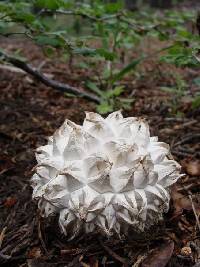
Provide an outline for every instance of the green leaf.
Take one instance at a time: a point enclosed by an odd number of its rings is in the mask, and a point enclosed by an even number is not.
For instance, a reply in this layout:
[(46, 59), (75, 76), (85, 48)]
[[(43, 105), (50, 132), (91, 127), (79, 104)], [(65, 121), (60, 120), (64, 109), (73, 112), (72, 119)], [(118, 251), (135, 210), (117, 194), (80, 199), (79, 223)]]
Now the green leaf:
[(177, 92), (177, 88), (176, 87), (172, 87), (162, 86), (160, 88), (161, 90), (166, 92), (171, 93)]
[(86, 81), (85, 86), (89, 89), (94, 92), (98, 95), (102, 97), (103, 95), (102, 91), (98, 88), (96, 84), (90, 81)]
[(48, 57), (52, 57), (55, 53), (54, 49), (51, 47), (44, 47), (43, 50), (44, 54)]
[(9, 9), (9, 5), (6, 4), (8, 3), (0, 3), (0, 13), (4, 13), (5, 12), (6, 13), (10, 11)]
[(39, 7), (40, 8), (44, 8), (48, 9), (55, 10), (62, 6), (63, 6), (64, 2), (61, 0), (36, 0), (35, 2), (35, 6)]
[(178, 32), (179, 36), (180, 36), (186, 39), (191, 39), (193, 36), (193, 34), (188, 31), (184, 29), (183, 29)]
[(117, 96), (121, 95), (124, 91), (124, 86), (116, 86), (112, 91), (113, 96)]
[(200, 77), (198, 77), (193, 80), (194, 84), (195, 84), (200, 87)]
[(35, 16), (33, 14), (26, 12), (24, 12), (20, 10), (21, 11), (16, 12), (13, 16), (13, 19), (16, 21), (23, 22), (29, 24), (30, 24), (35, 20)]
[(98, 49), (96, 49), (97, 54), (98, 54), (103, 57), (107, 60), (112, 61), (116, 58), (116, 54), (107, 50), (106, 50), (102, 48)]
[(124, 109), (129, 110), (131, 109), (131, 105), (134, 101), (136, 99), (131, 98), (129, 99), (123, 98), (119, 98), (119, 99), (121, 103), (121, 105)]
[(193, 109), (197, 109), (200, 108), (200, 95), (198, 96), (196, 96), (192, 102), (192, 107)]
[(73, 53), (76, 54), (77, 54), (85, 56), (94, 56), (98, 53), (96, 53), (96, 49), (88, 48), (86, 47), (82, 47), (84, 48), (77, 48), (73, 49)]
[(116, 13), (120, 11), (120, 8), (121, 10), (123, 6), (121, 1), (121, 4), (120, 1), (116, 1), (116, 3), (109, 3), (105, 5), (105, 9), (107, 10), (104, 10), (108, 13)]
[(76, 54), (82, 55), (85, 56), (89, 56), (93, 57), (96, 56), (100, 56), (106, 59), (106, 60), (113, 61), (116, 56), (115, 54), (102, 48), (96, 49), (85, 47), (81, 48), (77, 48), (73, 49), (73, 53)]
[(62, 39), (59, 38), (59, 36), (51, 36), (41, 35), (37, 35), (35, 39), (38, 45), (49, 45), (55, 47), (62, 47), (64, 43)]
[(81, 62), (77, 64), (77, 67), (84, 69), (88, 69), (89, 68), (89, 64), (88, 64), (84, 62)]
[(198, 66), (199, 64), (197, 60), (196, 60), (194, 56), (194, 52), (193, 48), (189, 47), (185, 47), (184, 42), (177, 42), (174, 46), (167, 50), (168, 54), (160, 56), (160, 60), (165, 62), (167, 63), (174, 64), (179, 67), (183, 66), (194, 67)]
[(110, 106), (108, 102), (102, 102), (101, 104), (97, 106), (97, 111), (101, 114), (106, 114), (113, 111), (113, 107), (111, 105)]
[(122, 79), (123, 77), (136, 68), (136, 67), (143, 59), (144, 58), (140, 58), (138, 59), (137, 59), (133, 61), (124, 67), (121, 71), (114, 75), (112, 82), (114, 83), (115, 82)]
[(133, 98), (124, 98), (120, 97), (118, 98), (121, 102), (125, 103), (130, 104), (134, 102), (136, 100)]

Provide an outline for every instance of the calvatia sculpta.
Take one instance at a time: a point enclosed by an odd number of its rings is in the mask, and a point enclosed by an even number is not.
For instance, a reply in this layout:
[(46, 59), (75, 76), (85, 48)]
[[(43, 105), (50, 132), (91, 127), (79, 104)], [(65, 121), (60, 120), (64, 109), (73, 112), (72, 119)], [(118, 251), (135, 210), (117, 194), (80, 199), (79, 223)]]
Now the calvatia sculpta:
[(82, 127), (67, 119), (60, 128), (49, 139), (48, 144), (37, 149), (36, 158), (38, 163), (36, 171), (31, 180), (33, 188), (33, 198), (38, 200), (38, 206), (44, 216), (59, 214), (59, 223), (61, 230), (69, 239), (73, 238), (83, 231), (87, 233), (100, 230), (107, 235), (118, 234), (119, 236), (128, 234), (130, 230), (140, 232), (148, 228), (162, 218), (162, 214), (168, 210), (170, 197), (169, 192), (170, 186), (175, 183), (180, 176), (180, 165), (172, 157), (169, 151), (169, 145), (158, 141), (158, 137), (150, 137), (149, 126), (145, 119), (133, 117), (123, 118), (121, 112), (117, 111), (104, 118), (98, 114), (87, 111)]

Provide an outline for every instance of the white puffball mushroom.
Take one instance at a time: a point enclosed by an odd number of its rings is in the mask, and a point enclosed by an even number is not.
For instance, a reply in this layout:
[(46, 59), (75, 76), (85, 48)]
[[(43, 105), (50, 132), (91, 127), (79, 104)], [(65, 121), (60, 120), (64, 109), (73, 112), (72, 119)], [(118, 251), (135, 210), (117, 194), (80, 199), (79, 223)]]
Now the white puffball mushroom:
[(150, 137), (149, 126), (145, 119), (133, 117), (124, 118), (119, 110), (111, 114), (105, 119), (98, 114), (86, 111), (86, 117), (82, 126), (77, 125), (69, 120), (65, 121), (61, 127), (50, 137), (47, 145), (38, 148), (36, 155), (37, 162), (36, 171), (32, 178), (33, 198), (38, 200), (38, 206), (43, 216), (59, 214), (59, 223), (61, 231), (71, 240), (83, 230), (87, 233), (100, 230), (108, 236), (114, 234), (127, 236), (130, 230), (138, 232), (144, 231), (161, 219), (163, 213), (168, 210), (170, 197), (169, 192), (170, 186), (176, 182), (180, 176), (180, 165), (172, 158), (167, 143), (159, 142), (157, 137)]

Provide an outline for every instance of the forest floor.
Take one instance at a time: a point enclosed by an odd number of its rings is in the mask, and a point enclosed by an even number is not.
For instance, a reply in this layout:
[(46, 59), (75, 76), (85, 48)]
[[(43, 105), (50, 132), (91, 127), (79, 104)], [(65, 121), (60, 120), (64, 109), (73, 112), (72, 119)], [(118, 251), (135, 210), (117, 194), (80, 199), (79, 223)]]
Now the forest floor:
[[(59, 231), (56, 218), (52, 223), (46, 222), (41, 219), (37, 210), (37, 205), (32, 200), (32, 191), (30, 184), (32, 169), (36, 163), (34, 155), (35, 148), (46, 143), (47, 139), (63, 122), (67, 118), (79, 124), (84, 120), (84, 111), (95, 111), (95, 105), (80, 98), (70, 98), (52, 89), (47, 87), (25, 74), (12, 69), (7, 69), (0, 65), (0, 158), (0, 251), (0, 262), (1, 266), (39, 267), (84, 266), (96, 267), (101, 266), (141, 266), (145, 267), (180, 266), (200, 266), (200, 231), (199, 227), (200, 197), (200, 110), (191, 109), (191, 99), (187, 97), (175, 99), (176, 106), (170, 104), (175, 96), (161, 90), (160, 86), (173, 85), (175, 81), (169, 73), (178, 72), (187, 82), (187, 89), (191, 94), (199, 89), (192, 81), (199, 76), (198, 70), (185, 69), (180, 71), (173, 67), (150, 60), (142, 65), (140, 70), (142, 74), (141, 78), (136, 79), (132, 76), (125, 80), (127, 90), (126, 95), (135, 99), (129, 111), (123, 112), (125, 116), (143, 116), (149, 121), (152, 135), (158, 135), (159, 139), (170, 144), (173, 156), (183, 167), (183, 172), (187, 174), (177, 184), (172, 190), (172, 198), (169, 211), (161, 224), (153, 229), (154, 235), (146, 233), (146, 239), (140, 240), (131, 237), (127, 240), (108, 240), (96, 235), (80, 236), (78, 240), (67, 242)], [(80, 71), (71, 71), (66, 68), (65, 64), (49, 60), (44, 57), (39, 49), (32, 45), (28, 45), (20, 41), (1, 39), (1, 43), (9, 52), (19, 47), (36, 67), (44, 60), (43, 72), (50, 74), (56, 79), (75, 86), (82, 87), (82, 82), (89, 73), (84, 70)], [(179, 116), (172, 114), (176, 108)]]

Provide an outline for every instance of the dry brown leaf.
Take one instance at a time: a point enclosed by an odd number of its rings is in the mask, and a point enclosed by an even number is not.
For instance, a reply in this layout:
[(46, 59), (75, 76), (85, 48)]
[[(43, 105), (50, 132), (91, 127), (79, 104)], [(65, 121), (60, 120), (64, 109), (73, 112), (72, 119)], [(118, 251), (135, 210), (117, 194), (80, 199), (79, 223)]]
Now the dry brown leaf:
[(89, 263), (90, 267), (98, 267), (99, 265), (98, 260), (96, 258), (90, 257), (89, 259)]
[[(191, 201), (188, 196), (183, 194), (179, 192), (178, 192), (176, 187), (174, 187), (171, 192), (171, 197), (173, 201), (173, 204), (175, 211), (176, 214), (180, 213), (184, 210), (192, 211), (192, 205)], [(200, 212), (200, 208), (198, 203), (195, 202), (195, 200), (193, 200), (193, 203), (197, 212)]]
[(184, 210), (190, 210), (188, 211), (192, 210), (192, 207), (191, 202), (188, 197), (176, 191), (172, 191), (172, 196), (173, 204), (175, 211), (175, 213), (180, 213)]
[(38, 247), (33, 247), (27, 254), (27, 258), (34, 259), (40, 258), (42, 255), (41, 249)]
[(200, 176), (200, 161), (198, 160), (194, 160), (196, 161), (190, 161), (186, 163), (185, 164), (184, 166), (187, 173), (192, 176)]
[(174, 247), (174, 242), (172, 241), (167, 241), (160, 246), (152, 251), (145, 259), (141, 264), (141, 267), (165, 267), (169, 261), (173, 253)]
[(91, 266), (82, 261), (81, 262), (81, 266), (84, 267), (91, 267)]
[(7, 208), (11, 208), (12, 207), (16, 204), (17, 200), (15, 197), (10, 197), (6, 198), (6, 199), (4, 203), (4, 206)]

